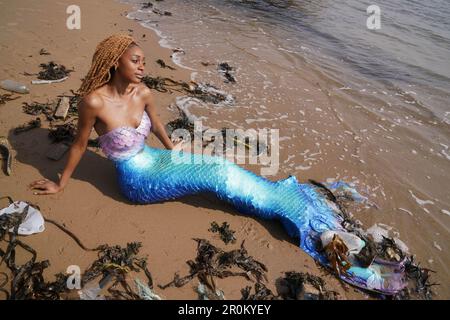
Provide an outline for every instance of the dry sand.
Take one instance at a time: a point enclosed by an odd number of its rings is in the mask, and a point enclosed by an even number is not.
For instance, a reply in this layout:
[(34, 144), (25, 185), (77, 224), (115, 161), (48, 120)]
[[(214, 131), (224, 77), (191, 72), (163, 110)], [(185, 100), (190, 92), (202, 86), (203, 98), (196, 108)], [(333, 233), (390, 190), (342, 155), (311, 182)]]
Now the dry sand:
[[(0, 56), (1, 62), (0, 79), (13, 79), (27, 84), (31, 89), (30, 93), (0, 106), (0, 136), (7, 136), (13, 147), (13, 173), (10, 177), (0, 173), (0, 196), (9, 195), (15, 200), (30, 201), (39, 205), (44, 216), (61, 222), (91, 248), (103, 243), (124, 245), (128, 242), (139, 241), (143, 244), (141, 254), (148, 255), (149, 267), (156, 284), (165, 284), (172, 280), (175, 272), (185, 275), (189, 270), (186, 261), (196, 256), (196, 242), (191, 238), (204, 238), (227, 250), (237, 248), (244, 239), (248, 253), (268, 266), (268, 288), (275, 292), (275, 281), (286, 271), (301, 271), (323, 276), (330, 289), (337, 291), (342, 299), (367, 298), (352, 287), (346, 292), (337, 279), (320, 270), (312, 259), (298, 247), (297, 240), (289, 238), (279, 223), (258, 220), (240, 215), (233, 208), (211, 196), (193, 196), (165, 203), (149, 205), (137, 205), (130, 203), (122, 197), (116, 184), (113, 164), (100, 151), (89, 147), (63, 193), (43, 197), (35, 195), (26, 187), (30, 182), (43, 177), (56, 180), (63, 169), (67, 156), (56, 162), (46, 158), (46, 153), (51, 144), (47, 136), (48, 123), (42, 115), (43, 127), (18, 135), (12, 133), (13, 128), (34, 118), (22, 112), (22, 102), (43, 102), (56, 100), (57, 95), (70, 94), (70, 90), (78, 88), (90, 65), (92, 55), (98, 42), (115, 32), (133, 30), (132, 34), (140, 43), (146, 54), (147, 73), (188, 81), (190, 72), (178, 68), (174, 71), (160, 68), (155, 61), (160, 58), (169, 63), (171, 51), (160, 47), (157, 36), (151, 31), (126, 18), (127, 6), (108, 0), (92, 1), (80, 0), (76, 2), (81, 8), (81, 30), (68, 30), (65, 24), (67, 16), (66, 9), (72, 1), (1, 1), (0, 26)], [(69, 265), (79, 265), (83, 271), (95, 258), (95, 253), (86, 252), (79, 248), (74, 241), (51, 224), (47, 224), (44, 232), (23, 238), (25, 242), (37, 250), (39, 260), (49, 259), (51, 264), (45, 272), (46, 280), (52, 280), (55, 273), (64, 272)], [(66, 81), (58, 84), (30, 85), (31, 78), (21, 74), (26, 71), (34, 74), (39, 71), (39, 64), (52, 60), (75, 70)], [(253, 283), (242, 278), (231, 277), (217, 282), (227, 299), (240, 299), (240, 289)], [(207, 231), (212, 221), (229, 222), (238, 240), (234, 245), (226, 245), (214, 234)], [(196, 279), (181, 288), (155, 289), (164, 299), (197, 299), (193, 286), (198, 284)], [(155, 92), (159, 114), (164, 123), (178, 116), (167, 108), (174, 101), (175, 94)], [(150, 135), (147, 142), (150, 146), (163, 147), (154, 135)], [(51, 55), (39, 55), (40, 48), (45, 48)], [(18, 261), (28, 257), (18, 252)], [(0, 271), (7, 269), (3, 263)], [(92, 138), (97, 137), (93, 131)]]

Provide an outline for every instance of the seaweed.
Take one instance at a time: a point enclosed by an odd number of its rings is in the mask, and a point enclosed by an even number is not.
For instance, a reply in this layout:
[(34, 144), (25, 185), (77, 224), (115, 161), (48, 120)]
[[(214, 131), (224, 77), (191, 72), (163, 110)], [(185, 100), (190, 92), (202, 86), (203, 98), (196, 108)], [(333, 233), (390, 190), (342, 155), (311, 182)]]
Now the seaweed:
[[(138, 258), (137, 256), (142, 245), (140, 242), (132, 242), (127, 244), (126, 248), (123, 248), (117, 245), (115, 246), (103, 245), (99, 247), (98, 257), (84, 273), (82, 277), (82, 281), (83, 285), (101, 275), (106, 276), (113, 273), (116, 277), (116, 284), (121, 283), (128, 295), (130, 292), (129, 288), (124, 285), (124, 274), (133, 271), (137, 272), (143, 270), (148, 280), (147, 283), (150, 289), (153, 288), (153, 280), (147, 266), (147, 258)], [(118, 295), (118, 292), (114, 290), (114, 294)]]
[(230, 72), (234, 69), (227, 63), (225, 61), (224, 63), (220, 63), (218, 66), (219, 72), (221, 72), (224, 76), (226, 78), (225, 82), (228, 82), (235, 83), (236, 81), (233, 75), (232, 76)]
[(50, 55), (50, 54), (46, 49), (42, 48), (41, 50), (40, 48), (39, 54), (42, 55)]
[(264, 284), (260, 283), (255, 283), (254, 288), (254, 292), (252, 295), (251, 291), (252, 287), (250, 286), (244, 287), (246, 288), (241, 289), (241, 296), (242, 294), (241, 300), (278, 300), (281, 298), (280, 297), (273, 294), (271, 290), (267, 288)]
[[(258, 283), (264, 280), (267, 281), (267, 277), (265, 273), (268, 271), (266, 266), (249, 255), (244, 246), (244, 240), (241, 244), (241, 248), (227, 252), (214, 246), (204, 239), (192, 239), (198, 243), (197, 250), (197, 256), (194, 261), (190, 260), (186, 262), (190, 268), (189, 274), (181, 278), (176, 272), (172, 281), (165, 285), (158, 285), (162, 290), (172, 286), (179, 287), (183, 286), (197, 276), (200, 281), (206, 277), (214, 277), (225, 278), (231, 276), (242, 276), (251, 281), (250, 274), (254, 277)], [(236, 272), (228, 270), (234, 266), (244, 271)]]
[(180, 82), (173, 80), (169, 78), (161, 77), (152, 77), (148, 75), (143, 77), (142, 81), (145, 85), (151, 89), (153, 89), (164, 93), (169, 92), (171, 93), (170, 89), (171, 90), (182, 92), (186, 87), (189, 88), (188, 84), (184, 82)]
[(236, 239), (234, 235), (235, 231), (231, 230), (230, 226), (227, 222), (223, 222), (221, 227), (216, 223), (218, 222), (213, 221), (211, 224), (211, 228), (207, 230), (210, 231), (214, 233), (219, 233), (220, 235), (221, 240), (226, 244), (230, 243), (235, 243)]
[(161, 68), (167, 68), (171, 70), (176, 70), (175, 68), (166, 64), (162, 59), (157, 59), (159, 60), (155, 60), (157, 61), (155, 62), (159, 64)]
[(52, 140), (52, 143), (55, 143), (62, 142), (70, 144), (74, 141), (76, 134), (77, 130), (76, 126), (72, 123), (69, 122), (64, 124), (55, 126), (55, 128), (49, 129), (48, 137)]
[(290, 271), (285, 273), (284, 278), (279, 279), (279, 286), (283, 289), (280, 295), (284, 300), (336, 300), (338, 296), (338, 293), (327, 289), (325, 282), (322, 278), (308, 273)]
[(99, 140), (100, 139), (96, 138), (94, 139), (89, 139), (88, 142), (88, 146), (91, 147), (98, 148), (100, 147)]
[(145, 2), (147, 3), (142, 3), (141, 5), (141, 9), (146, 9), (151, 8), (153, 7), (153, 3), (149, 2)]
[(12, 97), (14, 96), (11, 94), (1, 94), (0, 97), (0, 104), (4, 104), (8, 101), (10, 101), (15, 100), (19, 98), (19, 96)]
[(36, 116), (42, 114), (46, 116), (47, 120), (51, 121), (55, 118), (53, 116), (55, 107), (54, 103), (50, 102), (45, 103), (33, 102), (32, 103), (24, 102), (23, 105), (23, 112), (30, 115)]
[(194, 126), (185, 115), (182, 114), (180, 118), (171, 121), (166, 124), (166, 132), (167, 130), (169, 136), (177, 129), (183, 129), (188, 130), (190, 134), (192, 139), (194, 135)]
[(152, 10), (152, 12), (161, 16), (172, 16), (172, 13), (168, 11), (163, 11), (159, 9), (156, 8)]
[(40, 128), (41, 126), (41, 120), (38, 116), (38, 118), (31, 120), (26, 124), (22, 125), (19, 126), (14, 129), (14, 134), (16, 134), (16, 135), (30, 130), (36, 128)]
[(412, 283), (411, 287), (407, 287), (395, 295), (394, 294), (393, 299), (400, 300), (419, 299), (432, 300), (434, 293), (431, 288), (434, 286), (441, 285), (438, 283), (432, 283), (430, 278), (431, 274), (436, 272), (432, 270), (427, 268), (421, 268), (420, 263), (416, 263), (414, 256), (406, 257), (405, 266), (405, 272), (407, 277)]
[(67, 69), (64, 65), (59, 65), (55, 63), (52, 61), (48, 62), (50, 63), (42, 63), (38, 66), (43, 70), (38, 73), (38, 77), (36, 78), (43, 80), (58, 80), (68, 76), (68, 75), (75, 70), (71, 69)]
[(330, 242), (324, 248), (327, 258), (331, 265), (332, 269), (339, 279), (343, 275), (348, 275), (347, 271), (352, 265), (348, 259), (347, 254), (348, 256), (348, 249), (345, 243), (339, 236), (335, 234)]
[(191, 80), (191, 85), (183, 81), (176, 81), (172, 79), (163, 77), (152, 77), (148, 75), (141, 80), (145, 85), (150, 88), (164, 93), (169, 92), (171, 93), (171, 90), (184, 93), (191, 97), (196, 98), (206, 103), (210, 103), (217, 104), (221, 102), (226, 101), (230, 99), (226, 94), (222, 92), (216, 87), (210, 84), (198, 84), (192, 81)]

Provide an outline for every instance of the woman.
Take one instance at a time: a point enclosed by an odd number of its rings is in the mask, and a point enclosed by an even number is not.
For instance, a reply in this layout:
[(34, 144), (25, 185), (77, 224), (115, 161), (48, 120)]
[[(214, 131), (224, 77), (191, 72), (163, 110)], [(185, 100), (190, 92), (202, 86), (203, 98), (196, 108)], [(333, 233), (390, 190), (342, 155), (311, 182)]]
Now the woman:
[[(300, 247), (324, 265), (329, 265), (328, 258), (320, 248), (320, 237), (324, 232), (337, 231), (345, 234), (344, 238), (360, 239), (344, 230), (339, 213), (312, 184), (300, 184), (294, 176), (273, 182), (244, 169), (231, 162), (218, 157), (172, 151), (174, 147), (156, 114), (154, 101), (150, 90), (140, 82), (144, 73), (145, 60), (143, 51), (131, 37), (123, 35), (113, 35), (101, 42), (97, 47), (92, 61), (92, 65), (79, 90), (82, 99), (79, 107), (78, 134), (71, 148), (66, 166), (58, 184), (43, 178), (30, 184), (31, 188), (41, 190), (36, 194), (52, 194), (63, 190), (86, 148), (90, 133), (93, 127), (98, 134), (101, 148), (108, 158), (114, 161), (121, 193), (132, 202), (145, 204), (162, 201), (200, 192), (212, 192), (219, 198), (232, 204), (242, 213), (251, 214), (264, 218), (281, 220), (290, 235), (300, 237)], [(359, 267), (357, 260), (351, 260), (353, 266), (338, 276), (352, 284), (368, 289), (388, 294), (395, 293), (404, 287), (401, 266), (388, 267), (379, 263), (374, 263), (368, 268)], [(150, 128), (161, 141), (168, 150), (151, 148), (144, 143)], [(189, 161), (174, 161), (174, 154), (180, 154)]]

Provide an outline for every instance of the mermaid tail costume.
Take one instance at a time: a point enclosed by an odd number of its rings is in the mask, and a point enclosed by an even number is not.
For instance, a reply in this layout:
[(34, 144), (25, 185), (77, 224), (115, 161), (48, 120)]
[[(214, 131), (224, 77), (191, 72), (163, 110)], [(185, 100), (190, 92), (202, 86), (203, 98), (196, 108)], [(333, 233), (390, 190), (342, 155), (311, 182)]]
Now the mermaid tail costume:
[[(99, 137), (100, 147), (107, 157), (115, 163), (119, 186), (123, 195), (133, 203), (147, 204), (164, 201), (202, 192), (213, 192), (219, 199), (229, 202), (241, 213), (267, 219), (279, 219), (290, 236), (299, 238), (301, 248), (323, 265), (329, 265), (329, 261), (320, 247), (320, 235), (324, 232), (330, 230), (346, 232), (341, 224), (342, 220), (322, 194), (311, 184), (300, 184), (294, 176), (274, 182), (242, 168), (232, 162), (220, 157), (153, 148), (144, 144), (151, 127), (151, 122), (145, 110), (139, 128), (127, 127), (119, 127)], [(352, 263), (352, 267), (344, 274), (340, 275), (341, 279), (359, 287), (385, 294), (394, 294), (404, 287), (402, 264), (389, 268), (388, 273), (381, 271), (383, 264), (373, 264), (367, 268), (359, 267), (357, 263)]]

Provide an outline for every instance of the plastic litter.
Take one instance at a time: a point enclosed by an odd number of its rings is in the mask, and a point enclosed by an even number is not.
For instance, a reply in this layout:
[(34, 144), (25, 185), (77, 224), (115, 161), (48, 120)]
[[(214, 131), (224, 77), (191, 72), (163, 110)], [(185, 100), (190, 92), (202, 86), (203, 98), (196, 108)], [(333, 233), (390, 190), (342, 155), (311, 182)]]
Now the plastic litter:
[(25, 94), (25, 93), (29, 93), (29, 90), (27, 86), (21, 83), (8, 79), (0, 82), (0, 86), (2, 89), (14, 92)]
[[(20, 225), (18, 229), (18, 234), (23, 235), (29, 235), (42, 232), (45, 230), (44, 223), (44, 219), (41, 213), (36, 209), (29, 205), (28, 213), (24, 220)], [(29, 204), (25, 202), (21, 201), (15, 201), (9, 206), (1, 210), (0, 211), (0, 216), (6, 214), (11, 214), (15, 212), (22, 212)]]

